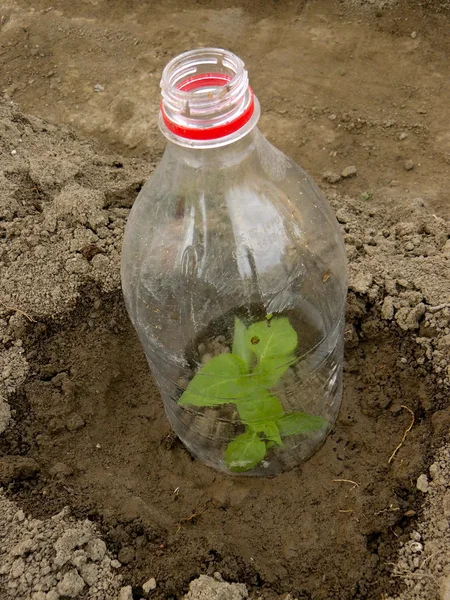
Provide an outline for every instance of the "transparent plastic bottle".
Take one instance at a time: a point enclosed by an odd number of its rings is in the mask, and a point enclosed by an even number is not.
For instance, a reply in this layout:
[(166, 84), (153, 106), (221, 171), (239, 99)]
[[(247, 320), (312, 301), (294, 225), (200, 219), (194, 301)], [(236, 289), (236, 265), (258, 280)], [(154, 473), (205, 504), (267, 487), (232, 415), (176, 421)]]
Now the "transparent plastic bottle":
[(332, 209), (309, 175), (266, 140), (256, 127), (260, 111), (241, 60), (226, 50), (207, 48), (187, 52), (173, 59), (163, 71), (160, 126), (169, 143), (160, 164), (138, 195), (128, 219), (123, 246), (121, 273), (126, 306), (162, 395), (166, 412), (175, 432), (193, 455), (218, 470), (249, 475), (267, 475), (290, 469), (312, 455), (322, 443), (337, 417), (342, 391), (344, 309), (347, 287), (346, 260), (342, 236)]

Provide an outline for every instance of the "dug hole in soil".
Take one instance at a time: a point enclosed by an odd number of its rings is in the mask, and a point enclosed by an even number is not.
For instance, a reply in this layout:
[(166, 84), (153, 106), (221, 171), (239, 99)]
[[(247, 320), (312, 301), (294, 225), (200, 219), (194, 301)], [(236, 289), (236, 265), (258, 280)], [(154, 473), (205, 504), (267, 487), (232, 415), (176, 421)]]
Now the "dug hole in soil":
[[(344, 398), (339, 419), (323, 447), (299, 468), (271, 479), (235, 478), (220, 474), (192, 459), (172, 433), (142, 351), (123, 307), (118, 270), (122, 232), (132, 201), (152, 167), (137, 161), (99, 155), (67, 130), (22, 114), (13, 106), (1, 104), (1, 120), (5, 133), (1, 159), (2, 196), (0, 230), (2, 279), (0, 318), (2, 346), (0, 356), (2, 430), (0, 441), (1, 502), (14, 501), (17, 511), (0, 518), (0, 585), (5, 598), (114, 598), (98, 581), (100, 572), (118, 580), (114, 593), (123, 598), (181, 598), (192, 580), (202, 573), (246, 585), (223, 588), (218, 598), (249, 597), (345, 600), (394, 596), (416, 586), (407, 597), (432, 598), (442, 590), (449, 563), (441, 560), (438, 577), (422, 572), (433, 567), (433, 552), (441, 557), (439, 540), (449, 534), (443, 524), (434, 532), (429, 557), (417, 529), (425, 492), (442, 503), (448, 481), (442, 476), (448, 463), (444, 452), (437, 467), (433, 457), (445, 441), (449, 424), (450, 274), (449, 223), (429, 213), (420, 199), (390, 213), (362, 200), (329, 194), (345, 236), (350, 268), (350, 287), (347, 312)], [(43, 576), (38, 565), (28, 579), (20, 561), (34, 565), (34, 535), (59, 513), (59, 521), (80, 534), (69, 551), (83, 553), (58, 560), (61, 531), (45, 551), (52, 579), (39, 588)], [(102, 537), (107, 545), (106, 563), (95, 563), (88, 548)], [(9, 533), (25, 522), (27, 546), (11, 548)], [(421, 560), (405, 558), (412, 539), (420, 545)], [(65, 595), (64, 579), (69, 572), (79, 587)], [(434, 480), (427, 481), (427, 468), (433, 463)], [(157, 586), (141, 587), (152, 577)], [(77, 556), (91, 566), (88, 574)]]

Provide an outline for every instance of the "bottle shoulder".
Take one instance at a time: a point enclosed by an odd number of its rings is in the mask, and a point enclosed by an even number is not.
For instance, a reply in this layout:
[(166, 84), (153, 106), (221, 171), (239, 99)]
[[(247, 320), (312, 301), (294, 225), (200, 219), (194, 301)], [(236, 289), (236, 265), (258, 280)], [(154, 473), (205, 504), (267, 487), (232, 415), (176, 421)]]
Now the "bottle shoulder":
[(259, 227), (267, 230), (281, 222), (293, 238), (307, 237), (332, 240), (343, 251), (342, 234), (334, 213), (327, 199), (309, 175), (297, 164), (263, 139), (244, 159), (229, 165), (223, 164), (219, 167), (209, 163), (194, 167), (184, 162), (176, 161), (171, 153), (167, 153), (151, 177), (144, 186), (135, 202), (129, 221), (147, 222), (146, 228), (176, 221), (179, 226), (184, 222), (187, 228), (191, 222), (202, 222), (203, 230), (218, 221), (224, 224), (229, 222), (232, 230), (239, 229), (239, 233)]

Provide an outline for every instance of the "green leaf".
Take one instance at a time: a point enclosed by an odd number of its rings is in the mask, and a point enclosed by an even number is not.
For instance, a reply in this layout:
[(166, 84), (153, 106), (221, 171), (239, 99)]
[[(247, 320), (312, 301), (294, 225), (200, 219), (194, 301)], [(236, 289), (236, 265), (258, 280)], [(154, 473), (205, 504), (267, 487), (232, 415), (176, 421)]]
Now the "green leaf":
[(283, 416), (276, 421), (276, 422), (282, 437), (298, 434), (308, 434), (320, 430), (328, 425), (328, 421), (324, 417), (310, 415), (306, 413), (296, 412)]
[(272, 445), (276, 445), (281, 446), (283, 445), (279, 430), (275, 421), (270, 421), (269, 422), (263, 423), (258, 426), (258, 432), (262, 433), (267, 441)]
[(287, 317), (274, 317), (268, 321), (266, 320), (251, 325), (247, 330), (247, 342), (248, 348), (256, 354), (261, 362), (269, 358), (281, 356), (286, 356), (292, 354), (297, 346), (298, 340), (297, 333), (290, 324)]
[(282, 445), (282, 441), (280, 435), (276, 422), (276, 418), (284, 412), (281, 404), (277, 398), (265, 393), (256, 399), (245, 401), (238, 401), (237, 406), (240, 418), (251, 430), (257, 433), (262, 433), (268, 441), (273, 442), (277, 445)]
[(246, 364), (239, 356), (226, 353), (213, 358), (205, 365), (201, 368), (189, 383), (187, 388), (179, 400), (179, 405), (207, 406), (209, 407), (227, 403), (234, 402), (240, 398), (248, 397), (248, 378)]
[(240, 417), (243, 423), (247, 424), (253, 429), (257, 431), (262, 431), (257, 427), (261, 424), (275, 420), (283, 415), (283, 408), (280, 402), (276, 397), (271, 395), (264, 391), (261, 395), (258, 395), (253, 398), (247, 398), (244, 400), (240, 400), (236, 403)]
[(247, 431), (230, 442), (227, 447), (225, 453), (225, 457), (226, 463), (229, 469), (234, 472), (244, 472), (250, 470), (263, 460), (266, 453), (266, 444), (259, 438), (255, 432)]
[(282, 376), (294, 363), (296, 359), (294, 355), (290, 355), (288, 356), (282, 356), (267, 358), (259, 363), (255, 368), (253, 374), (258, 377), (258, 381), (267, 388), (274, 387), (278, 382)]
[(250, 368), (253, 356), (252, 352), (248, 347), (246, 340), (247, 329), (244, 324), (239, 318), (235, 317), (234, 339), (233, 340), (232, 353), (240, 357), (244, 362), (247, 366), (248, 370)]

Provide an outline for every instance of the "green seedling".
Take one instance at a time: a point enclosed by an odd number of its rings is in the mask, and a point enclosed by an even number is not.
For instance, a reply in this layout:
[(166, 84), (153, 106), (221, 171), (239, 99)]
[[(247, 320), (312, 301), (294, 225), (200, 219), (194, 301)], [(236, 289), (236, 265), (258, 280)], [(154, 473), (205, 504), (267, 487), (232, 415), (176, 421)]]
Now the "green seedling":
[(286, 317), (276, 317), (269, 313), (263, 321), (254, 323), (247, 328), (236, 316), (232, 352), (219, 355), (211, 359), (196, 374), (179, 400), (179, 404), (201, 407), (212, 407), (229, 403), (235, 404), (241, 421), (246, 431), (228, 443), (225, 453), (226, 464), (232, 472), (244, 472), (253, 468), (263, 460), (271, 447), (283, 447), (283, 437), (299, 434), (307, 435), (326, 427), (328, 423), (323, 417), (310, 415), (302, 412), (285, 414), (282, 405), (272, 391), (286, 372), (295, 362), (295, 353), (298, 343), (297, 334)]

